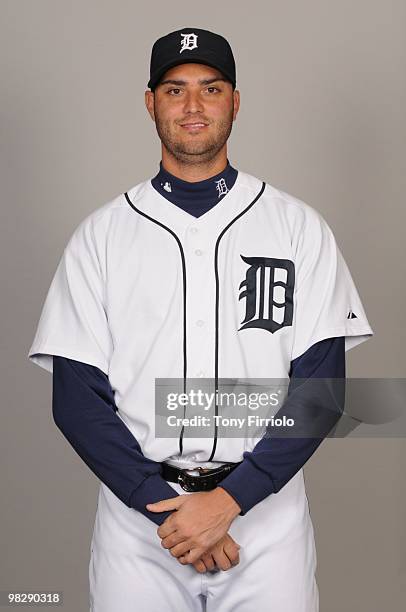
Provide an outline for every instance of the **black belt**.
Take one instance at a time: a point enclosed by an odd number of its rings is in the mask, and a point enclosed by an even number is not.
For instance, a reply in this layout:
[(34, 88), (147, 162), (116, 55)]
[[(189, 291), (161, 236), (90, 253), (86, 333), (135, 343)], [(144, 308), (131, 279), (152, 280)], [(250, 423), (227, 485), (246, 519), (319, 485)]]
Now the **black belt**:
[(199, 466), (194, 468), (181, 468), (162, 462), (161, 465), (162, 470), (161, 472), (162, 476), (165, 480), (179, 484), (185, 491), (192, 492), (213, 490), (217, 485), (221, 481), (238, 466), (242, 462), (225, 464), (216, 468), (203, 468)]

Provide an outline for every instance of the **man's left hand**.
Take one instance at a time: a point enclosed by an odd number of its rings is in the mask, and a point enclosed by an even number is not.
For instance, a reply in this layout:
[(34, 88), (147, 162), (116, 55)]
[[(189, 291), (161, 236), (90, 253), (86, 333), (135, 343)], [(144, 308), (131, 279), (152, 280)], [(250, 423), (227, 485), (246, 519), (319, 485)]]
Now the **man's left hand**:
[(241, 509), (237, 502), (221, 486), (211, 491), (191, 493), (151, 504), (145, 505), (149, 511), (156, 512), (175, 510), (158, 528), (157, 533), (162, 540), (161, 544), (166, 549), (183, 564), (194, 563), (210, 548), (216, 544), (228, 531), (230, 525), (236, 516), (240, 513)]

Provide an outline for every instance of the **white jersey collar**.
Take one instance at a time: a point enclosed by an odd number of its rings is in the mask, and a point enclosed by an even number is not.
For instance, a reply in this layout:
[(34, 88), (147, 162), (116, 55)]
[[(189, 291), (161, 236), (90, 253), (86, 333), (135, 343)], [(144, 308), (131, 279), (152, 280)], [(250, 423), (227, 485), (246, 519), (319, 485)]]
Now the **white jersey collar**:
[(149, 180), (128, 191), (127, 195), (134, 208), (153, 219), (157, 219), (167, 227), (178, 234), (191, 226), (204, 230), (214, 231), (223, 229), (229, 223), (253, 201), (262, 189), (262, 182), (257, 178), (243, 172), (239, 171), (232, 189), (213, 207), (201, 216), (197, 218), (169, 202), (166, 198), (156, 191)]

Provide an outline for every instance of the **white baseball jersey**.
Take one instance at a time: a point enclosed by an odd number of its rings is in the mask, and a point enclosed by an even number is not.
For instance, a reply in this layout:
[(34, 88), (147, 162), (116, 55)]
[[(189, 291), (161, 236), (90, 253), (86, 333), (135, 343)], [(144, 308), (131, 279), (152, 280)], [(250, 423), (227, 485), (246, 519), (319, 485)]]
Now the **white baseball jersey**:
[[(114, 392), (118, 413), (138, 441), (145, 456), (157, 461), (167, 461), (180, 465), (238, 462), (255, 446), (257, 438), (182, 438), (155, 438), (154, 378), (287, 378), (291, 362), (317, 342), (329, 337), (344, 336), (346, 351), (374, 335), (353, 280), (329, 226), (320, 213), (306, 203), (240, 170), (234, 185), (218, 204), (197, 219), (169, 202), (146, 180), (92, 212), (76, 229), (64, 251), (49, 290), (28, 358), (52, 372), (52, 355), (59, 355), (94, 365), (107, 374)], [(301, 469), (278, 494), (262, 501), (244, 517), (237, 517), (233, 524), (237, 530), (240, 521), (254, 521), (254, 514), (266, 508), (266, 530), (257, 535), (276, 542), (282, 533), (312, 533)], [(105, 541), (109, 513), (99, 511), (93, 542)], [(116, 500), (127, 520), (131, 511), (146, 529), (156, 530), (150, 521)], [(173, 562), (167, 550), (156, 553)], [(113, 495), (101, 484), (105, 497)], [(314, 556), (309, 553), (308, 562), (314, 565)], [(291, 609), (315, 610), (310, 606)]]
[[(114, 391), (119, 414), (139, 442), (144, 454), (154, 460), (162, 461), (179, 454), (178, 439), (155, 439), (154, 434), (154, 378), (210, 377), (287, 378), (291, 361), (317, 342), (328, 337), (345, 336), (346, 351), (373, 335), (354, 283), (329, 226), (317, 211), (300, 200), (240, 171), (233, 187), (219, 203), (198, 219), (169, 202), (152, 187), (150, 181), (143, 182), (93, 212), (77, 227), (63, 253), (47, 296), (29, 358), (52, 372), (52, 355), (60, 355), (96, 366), (108, 375)], [(212, 461), (236, 462), (241, 460), (243, 450), (251, 450), (253, 441), (234, 440), (232, 449), (219, 438)], [(213, 440), (208, 437), (195, 444), (197, 439), (183, 438), (183, 457), (191, 453), (195, 461), (206, 463), (212, 453)]]

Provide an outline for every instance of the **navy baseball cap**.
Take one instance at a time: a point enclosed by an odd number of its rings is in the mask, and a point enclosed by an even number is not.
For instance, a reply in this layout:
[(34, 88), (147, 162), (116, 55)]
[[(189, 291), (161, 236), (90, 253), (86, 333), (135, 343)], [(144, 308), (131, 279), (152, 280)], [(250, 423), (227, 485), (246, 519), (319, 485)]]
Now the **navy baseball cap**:
[(159, 83), (166, 71), (177, 65), (187, 63), (198, 63), (205, 64), (218, 69), (226, 79), (230, 81), (234, 90), (236, 86), (236, 68), (233, 53), (230, 45), (224, 37), (204, 29), (192, 28), (184, 28), (168, 34), (158, 39), (153, 45), (150, 64), (150, 79), (147, 86), (153, 91)]

